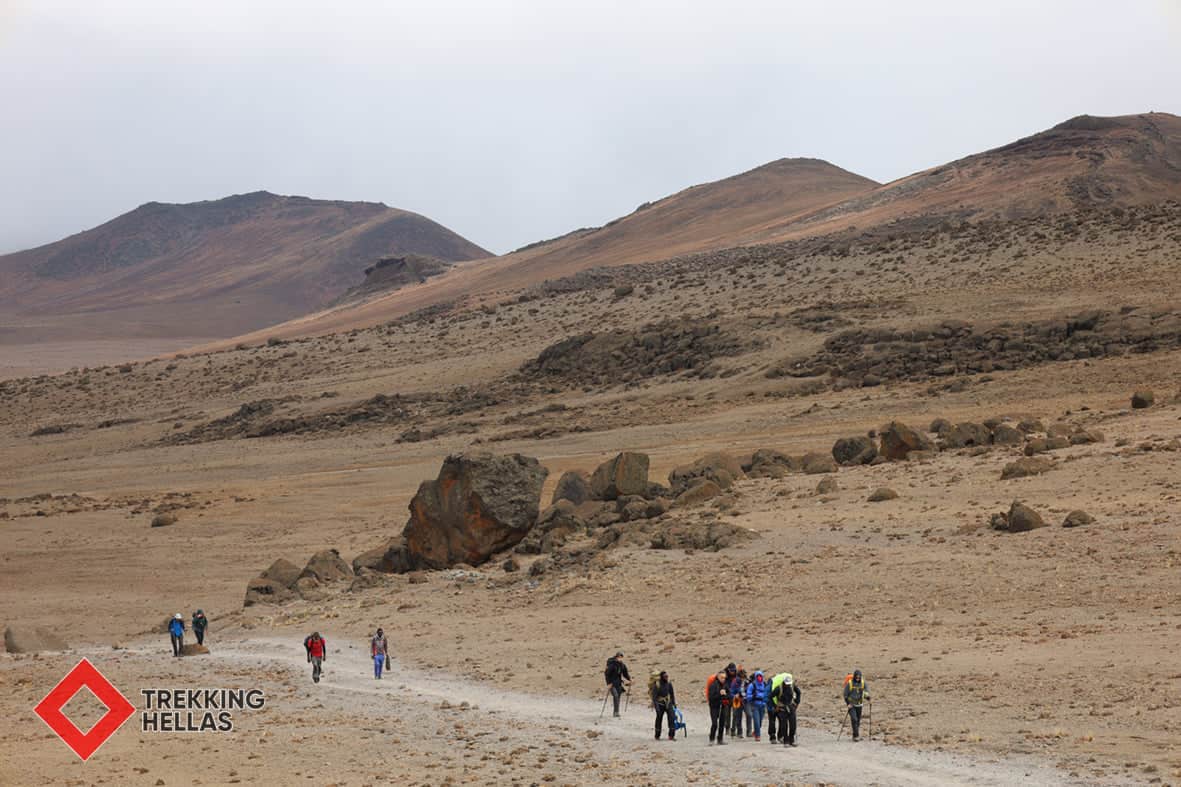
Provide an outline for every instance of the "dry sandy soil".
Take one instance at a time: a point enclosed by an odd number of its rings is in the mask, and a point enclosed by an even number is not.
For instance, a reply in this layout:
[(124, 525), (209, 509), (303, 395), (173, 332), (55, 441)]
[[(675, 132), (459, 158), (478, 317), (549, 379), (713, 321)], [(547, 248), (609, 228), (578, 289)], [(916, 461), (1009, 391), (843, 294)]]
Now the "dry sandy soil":
[[(376, 329), (2, 383), (0, 429), (3, 625), (52, 625), (78, 649), (65, 655), (0, 656), (0, 712), (11, 722), (0, 744), (0, 783), (449, 783), (1176, 783), (1181, 777), (1176, 711), (1181, 707), (1181, 348), (1173, 344), (974, 372), (965, 368), (856, 385), (841, 377), (782, 377), (785, 361), (810, 357), (842, 329), (915, 328), (954, 318), (979, 326), (1049, 320), (1093, 309), (1134, 315), (1170, 312), (1180, 295), (1181, 215), (1174, 207), (1151, 212), (947, 229), (838, 247), (775, 247), (619, 269), (606, 279), (576, 278), (567, 289), (532, 290), (499, 307), (417, 315)], [(313, 551), (334, 546), (348, 559), (399, 532), (416, 484), (435, 475), (442, 456), (474, 446), (537, 456), (550, 471), (544, 501), (563, 470), (592, 467), (622, 449), (648, 452), (654, 479), (710, 450), (819, 450), (897, 418), (924, 428), (934, 417), (977, 421), (1006, 414), (1102, 430), (1105, 440), (1052, 452), (1053, 470), (1034, 478), (999, 480), (1018, 448), (941, 452), (924, 461), (840, 469), (835, 491), (818, 495), (816, 474), (740, 481), (733, 492), (688, 515), (756, 530), (757, 538), (717, 553), (623, 547), (539, 576), (501, 571), (499, 559), (476, 569), (428, 573), (420, 584), (398, 575), (368, 590), (332, 589), (326, 600), (241, 608), (245, 583), (279, 556), (301, 565)], [(79, 765), (30, 710), (79, 655), (87, 655), (128, 693), (156, 685), (262, 685), (270, 702), (228, 735), (143, 735), (129, 725), (88, 763)], [(722, 750), (705, 748), (703, 679), (729, 661), (797, 674), (803, 689), (801, 748), (788, 751), (742, 742)], [(691, 317), (743, 341), (695, 366), (666, 374), (596, 356), (565, 377), (518, 372), (556, 340), (587, 331), (626, 330), (671, 317)], [(635, 701), (623, 721), (597, 725), (604, 658), (621, 647), (635, 676), (667, 668), (691, 723), (689, 741), (651, 743), (649, 713)], [(840, 679), (859, 665), (874, 688), (874, 743), (837, 744)], [(211, 656), (173, 661), (158, 626), (166, 615), (202, 606), (212, 617)], [(989, 530), (988, 519), (1018, 497), (1043, 514), (1052, 526), (1019, 535)], [(392, 680), (373, 682), (361, 649), (374, 626), (385, 625), (398, 660)], [(308, 682), (299, 640), (316, 628), (332, 643), (327, 681)], [(1074, 508), (1093, 514), (1094, 524), (1066, 530), (1057, 525)], [(1154, 388), (1154, 407), (1128, 410), (1132, 390)], [(175, 510), (175, 526), (149, 528), (156, 511)], [(899, 498), (870, 504), (868, 493), (885, 485)]]

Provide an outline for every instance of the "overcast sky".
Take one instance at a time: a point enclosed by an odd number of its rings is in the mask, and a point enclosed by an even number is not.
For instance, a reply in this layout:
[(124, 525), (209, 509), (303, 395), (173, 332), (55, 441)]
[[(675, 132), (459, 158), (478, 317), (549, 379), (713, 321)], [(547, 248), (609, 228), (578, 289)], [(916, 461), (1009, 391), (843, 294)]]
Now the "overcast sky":
[(0, 251), (29, 247), (92, 227), (147, 201), (187, 202), (262, 189), (323, 198), (378, 201), (425, 214), (495, 252), (617, 217), (647, 200), (786, 156), (815, 156), (882, 182), (1012, 140), (1079, 114), (1126, 114), (1152, 110), (1181, 112), (1181, 4), (1174, 0), (1107, 2), (714, 2), (426, 0), (420, 2), (175, 0), (0, 0)]

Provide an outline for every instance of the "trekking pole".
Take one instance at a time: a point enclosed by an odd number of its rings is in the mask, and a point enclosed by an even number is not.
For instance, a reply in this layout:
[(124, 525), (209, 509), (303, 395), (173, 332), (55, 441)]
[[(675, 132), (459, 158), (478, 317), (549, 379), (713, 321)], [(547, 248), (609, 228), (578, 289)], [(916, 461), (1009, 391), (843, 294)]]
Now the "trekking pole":
[(623, 710), (625, 714), (630, 704), (630, 691), (625, 690), (624, 708)]
[(867, 720), (868, 724), (868, 736), (871, 741), (872, 739), (872, 700), (869, 700), (867, 704), (868, 704), (868, 716)]
[(841, 728), (838, 734), (838, 743), (841, 738), (843, 731), (845, 727), (845, 723), (849, 718), (851, 712), (851, 708), (847, 707), (846, 712), (842, 718)]
[(607, 692), (604, 698), (603, 705), (601, 710), (600, 717), (596, 720), (595, 724), (597, 724), (602, 720), (605, 710), (607, 702), (611, 695), (610, 687)]

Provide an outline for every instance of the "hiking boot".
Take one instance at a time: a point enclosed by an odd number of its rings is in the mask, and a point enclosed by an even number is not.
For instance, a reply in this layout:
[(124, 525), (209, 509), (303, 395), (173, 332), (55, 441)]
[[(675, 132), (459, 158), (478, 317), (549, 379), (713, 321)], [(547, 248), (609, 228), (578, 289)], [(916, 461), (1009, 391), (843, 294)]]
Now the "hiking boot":
[(761, 737), (757, 735), (754, 737), (755, 742), (761, 742)]
[(718, 740), (717, 743), (719, 745), (725, 745), (725, 742), (722, 740)]
[(667, 740), (671, 741), (675, 740), (675, 736), (673, 734), (669, 734), (667, 738)]

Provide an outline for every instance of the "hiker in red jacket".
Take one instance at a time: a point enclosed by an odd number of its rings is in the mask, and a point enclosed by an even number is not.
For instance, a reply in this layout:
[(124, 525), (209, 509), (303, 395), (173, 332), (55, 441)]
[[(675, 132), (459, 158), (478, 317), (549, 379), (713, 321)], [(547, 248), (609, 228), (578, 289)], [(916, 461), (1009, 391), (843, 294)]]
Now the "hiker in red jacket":
[(322, 663), (326, 656), (327, 647), (326, 642), (317, 631), (305, 639), (304, 644), (307, 655), (308, 662), (313, 665), (312, 678), (315, 683), (319, 682), (322, 669)]

